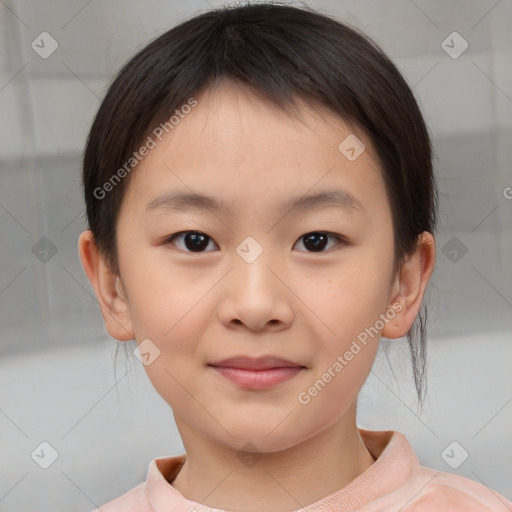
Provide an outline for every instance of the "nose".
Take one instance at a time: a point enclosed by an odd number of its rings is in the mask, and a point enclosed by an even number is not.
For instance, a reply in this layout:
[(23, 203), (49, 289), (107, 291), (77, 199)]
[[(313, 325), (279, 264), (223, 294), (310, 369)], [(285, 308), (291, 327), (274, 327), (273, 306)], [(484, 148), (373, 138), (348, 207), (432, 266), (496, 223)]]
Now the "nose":
[(237, 255), (233, 260), (233, 267), (223, 280), (218, 312), (220, 321), (228, 328), (233, 328), (243, 326), (254, 331), (268, 330), (277, 331), (287, 328), (293, 322), (293, 300), (294, 296), (288, 284), (286, 273), (276, 261), (267, 257), (268, 251), (264, 251), (255, 261), (249, 262)]

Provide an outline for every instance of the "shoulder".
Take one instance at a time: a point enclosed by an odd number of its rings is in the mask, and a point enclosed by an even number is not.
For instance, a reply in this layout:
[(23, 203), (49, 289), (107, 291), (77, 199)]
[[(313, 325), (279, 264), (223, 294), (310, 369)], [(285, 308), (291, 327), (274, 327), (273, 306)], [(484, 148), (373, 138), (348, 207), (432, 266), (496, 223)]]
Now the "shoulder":
[(152, 510), (146, 498), (145, 490), (145, 481), (117, 498), (93, 510), (92, 512), (151, 512)]
[(367, 472), (358, 478), (365, 494), (371, 497), (360, 510), (366, 512), (446, 512), (451, 511), (478, 512), (512, 512), (512, 502), (497, 492), (479, 482), (459, 475), (421, 466), (413, 449), (403, 434), (397, 431), (377, 432), (359, 429), (362, 437), (372, 454), (377, 460)]
[(420, 466), (417, 475), (417, 481), (428, 481), (403, 509), (403, 512), (452, 511), (479, 512), (512, 512), (512, 503), (500, 494), (480, 483), (465, 477), (450, 473), (438, 471)]

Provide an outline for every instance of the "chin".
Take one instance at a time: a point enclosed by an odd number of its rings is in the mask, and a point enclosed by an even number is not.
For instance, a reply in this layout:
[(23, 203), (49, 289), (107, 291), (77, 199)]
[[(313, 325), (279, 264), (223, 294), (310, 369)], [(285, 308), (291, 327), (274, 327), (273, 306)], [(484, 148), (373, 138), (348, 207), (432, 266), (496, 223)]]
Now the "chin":
[[(226, 429), (232, 436), (232, 437), (225, 433), (219, 441), (230, 446), (235, 450), (252, 452), (257, 453), (270, 453), (282, 451), (290, 448), (301, 442), (305, 436), (293, 436), (289, 429), (284, 427), (277, 422), (272, 424), (261, 423), (248, 428), (245, 424), (242, 426), (226, 425)], [(299, 434), (295, 431), (294, 434)]]

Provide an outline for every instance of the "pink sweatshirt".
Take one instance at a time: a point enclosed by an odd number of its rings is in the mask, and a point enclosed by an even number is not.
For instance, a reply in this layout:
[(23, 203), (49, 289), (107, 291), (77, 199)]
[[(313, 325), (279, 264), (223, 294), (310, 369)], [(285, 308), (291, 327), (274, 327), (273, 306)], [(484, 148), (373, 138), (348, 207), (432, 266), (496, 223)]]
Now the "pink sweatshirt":
[[(335, 512), (445, 512), (449, 511), (480, 512), (512, 512), (512, 502), (478, 482), (450, 473), (437, 471), (419, 465), (419, 460), (404, 435), (395, 431), (371, 431), (359, 429), (361, 437), (376, 460), (372, 466), (342, 489), (296, 512), (328, 511)], [(149, 465), (146, 481), (93, 512), (228, 512), (208, 507), (187, 499), (171, 485), (185, 460), (186, 455), (153, 459)]]

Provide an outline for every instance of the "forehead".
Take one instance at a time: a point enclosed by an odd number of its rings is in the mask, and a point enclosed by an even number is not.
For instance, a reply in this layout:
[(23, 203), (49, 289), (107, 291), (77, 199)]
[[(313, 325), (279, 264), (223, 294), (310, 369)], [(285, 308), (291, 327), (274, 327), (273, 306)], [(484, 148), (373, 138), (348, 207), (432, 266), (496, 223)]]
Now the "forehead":
[[(138, 210), (146, 212), (167, 193), (194, 193), (227, 199), (220, 206), (237, 203), (243, 207), (249, 201), (256, 207), (258, 203), (270, 198), (284, 204), (284, 200), (311, 194), (334, 187), (341, 188), (357, 200), (364, 210), (366, 204), (378, 204), (384, 191), (382, 178), (371, 142), (361, 131), (326, 109), (298, 100), (300, 115), (299, 119), (278, 108), (248, 88), (228, 82), (213, 90), (207, 90), (195, 98), (197, 105), (175, 119), (175, 124), (160, 140), (155, 138), (156, 144), (133, 172), (125, 198), (130, 204), (145, 202)], [(364, 151), (354, 160), (350, 161), (340, 148), (352, 136), (364, 142)]]

